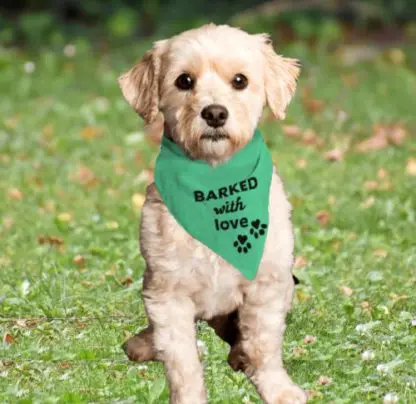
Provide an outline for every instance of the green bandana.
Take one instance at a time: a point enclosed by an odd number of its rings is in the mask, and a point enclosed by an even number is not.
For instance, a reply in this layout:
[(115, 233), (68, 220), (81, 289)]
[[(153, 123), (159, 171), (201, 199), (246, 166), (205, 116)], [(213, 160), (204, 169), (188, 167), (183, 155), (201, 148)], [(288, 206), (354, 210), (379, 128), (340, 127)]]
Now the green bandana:
[(155, 174), (155, 184), (165, 204), (178, 223), (191, 235), (231, 264), (250, 280), (255, 278), (262, 257), (269, 221), (269, 192), (272, 174), (272, 159), (260, 133), (257, 130), (252, 140), (225, 163), (214, 167), (201, 160), (191, 160), (180, 147), (167, 137), (163, 137), (160, 153), (156, 161)]

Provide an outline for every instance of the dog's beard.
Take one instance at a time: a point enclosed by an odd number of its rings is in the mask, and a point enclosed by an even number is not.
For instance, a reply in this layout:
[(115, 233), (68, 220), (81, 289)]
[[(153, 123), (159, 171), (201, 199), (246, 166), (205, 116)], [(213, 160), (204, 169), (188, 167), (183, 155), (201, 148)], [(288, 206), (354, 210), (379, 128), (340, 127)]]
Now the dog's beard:
[(183, 148), (186, 153), (193, 159), (200, 160), (204, 160), (214, 165), (228, 160), (232, 154), (241, 148), (248, 141), (250, 137), (238, 132), (227, 124), (222, 127), (214, 128), (207, 125), (199, 118), (196, 119), (194, 111), (190, 110), (184, 113), (177, 115), (175, 121), (168, 124), (172, 130), (173, 137), (176, 143)]

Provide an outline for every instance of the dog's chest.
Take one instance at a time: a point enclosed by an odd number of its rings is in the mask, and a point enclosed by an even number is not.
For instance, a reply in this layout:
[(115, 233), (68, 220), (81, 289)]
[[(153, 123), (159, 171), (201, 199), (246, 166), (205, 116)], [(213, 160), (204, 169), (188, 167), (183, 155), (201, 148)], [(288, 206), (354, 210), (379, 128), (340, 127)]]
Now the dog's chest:
[[(237, 270), (203, 244), (189, 235), (177, 222), (161, 201), (155, 189), (151, 188), (148, 192), (148, 199), (143, 210), (141, 232), (141, 247), (143, 255), (147, 262), (147, 271), (153, 272), (152, 278), (160, 280), (153, 288), (164, 288), (166, 294), (190, 296), (195, 304), (197, 313), (199, 318), (211, 318), (216, 315), (231, 312), (242, 303), (244, 289), (254, 281), (249, 281)], [(263, 271), (262, 266), (272, 269), (270, 281), (277, 276), (280, 270), (287, 271), (291, 264), (293, 247), (293, 240), (290, 221), (290, 207), (284, 194), (282, 184), (275, 174), (271, 183), (269, 218), (270, 226), (259, 271)]]

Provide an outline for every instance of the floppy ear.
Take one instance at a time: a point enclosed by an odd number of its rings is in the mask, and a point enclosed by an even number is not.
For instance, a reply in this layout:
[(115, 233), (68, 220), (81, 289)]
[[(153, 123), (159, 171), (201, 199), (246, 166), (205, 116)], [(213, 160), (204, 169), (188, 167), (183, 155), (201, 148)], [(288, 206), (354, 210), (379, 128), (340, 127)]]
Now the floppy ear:
[(285, 112), (287, 106), (290, 102), (296, 88), (296, 81), (300, 72), (300, 65), (298, 60), (289, 58), (285, 58), (276, 54), (273, 48), (271, 38), (267, 35), (261, 33), (260, 37), (262, 49), (265, 61), (265, 82), (266, 100), (274, 115), (278, 119), (284, 119), (286, 115)]
[(128, 102), (145, 121), (146, 123), (150, 123), (154, 121), (159, 111), (159, 78), (162, 50), (165, 41), (157, 41), (154, 45), (131, 70), (119, 77), (118, 82), (123, 95)]

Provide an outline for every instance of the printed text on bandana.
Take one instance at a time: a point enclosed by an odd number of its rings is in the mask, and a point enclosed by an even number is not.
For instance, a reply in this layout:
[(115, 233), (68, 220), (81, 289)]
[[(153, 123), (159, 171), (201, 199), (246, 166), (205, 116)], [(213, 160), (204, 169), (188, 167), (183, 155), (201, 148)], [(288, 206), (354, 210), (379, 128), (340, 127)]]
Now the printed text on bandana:
[[(218, 201), (217, 205), (213, 207), (214, 219), (213, 225), (216, 231), (226, 231), (232, 229), (246, 229), (250, 226), (249, 235), (245, 231), (241, 230), (242, 234), (238, 234), (233, 244), (239, 253), (248, 253), (252, 246), (250, 238), (258, 239), (257, 238), (264, 235), (267, 224), (261, 223), (259, 219), (246, 217), (243, 212), (246, 207), (246, 203), (244, 199), (245, 194), (257, 188), (258, 184), (258, 180), (254, 177), (249, 178), (227, 186), (221, 187), (215, 190), (209, 190), (205, 192), (198, 190), (194, 190), (194, 198), (195, 202), (200, 203), (212, 201)], [(241, 217), (236, 217), (236, 212), (242, 212)], [(227, 214), (234, 214), (232, 218), (227, 218)]]

